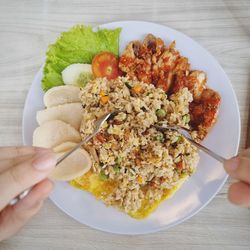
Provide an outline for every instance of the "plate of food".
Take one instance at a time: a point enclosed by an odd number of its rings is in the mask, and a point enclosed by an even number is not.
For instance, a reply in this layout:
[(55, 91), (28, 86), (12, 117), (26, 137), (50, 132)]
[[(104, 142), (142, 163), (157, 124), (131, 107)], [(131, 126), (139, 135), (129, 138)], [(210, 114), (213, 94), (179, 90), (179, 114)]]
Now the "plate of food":
[(229, 79), (217, 61), (201, 46), (186, 35), (165, 26), (153, 23), (133, 21), (124, 21), (105, 24), (94, 28), (89, 26), (79, 25), (60, 35), (56, 42), (48, 47), (45, 63), (36, 75), (26, 99), (23, 116), (23, 144), (52, 148), (59, 157), (93, 132), (95, 121), (108, 112), (119, 111), (114, 117), (103, 124), (99, 133), (66, 159), (51, 173), (50, 178), (55, 180), (55, 188), (50, 198), (61, 210), (81, 223), (103, 231), (120, 234), (145, 234), (169, 228), (186, 220), (205, 207), (219, 191), (228, 177), (221, 164), (192, 145), (181, 135), (172, 130), (158, 131), (155, 125), (172, 125), (189, 129), (193, 139), (226, 158), (231, 157), (237, 153), (240, 135), (240, 118), (237, 100)]

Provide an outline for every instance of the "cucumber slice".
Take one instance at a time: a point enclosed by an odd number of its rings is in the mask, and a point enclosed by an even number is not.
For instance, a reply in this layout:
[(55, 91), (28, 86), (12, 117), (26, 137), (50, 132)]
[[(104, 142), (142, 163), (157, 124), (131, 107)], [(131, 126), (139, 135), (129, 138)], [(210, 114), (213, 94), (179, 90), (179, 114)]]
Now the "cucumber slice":
[(62, 77), (65, 85), (73, 85), (81, 87), (84, 87), (93, 77), (91, 64), (82, 64), (78, 63), (76, 64), (72, 64), (65, 68), (62, 72)]

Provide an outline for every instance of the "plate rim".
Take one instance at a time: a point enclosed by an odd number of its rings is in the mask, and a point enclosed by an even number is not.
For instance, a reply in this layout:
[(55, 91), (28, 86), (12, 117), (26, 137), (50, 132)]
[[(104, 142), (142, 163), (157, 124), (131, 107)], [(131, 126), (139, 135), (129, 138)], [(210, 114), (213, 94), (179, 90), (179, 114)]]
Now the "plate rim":
[[(163, 28), (167, 28), (174, 33), (181, 33), (187, 39), (191, 41), (198, 47), (203, 50), (206, 54), (220, 69), (224, 74), (227, 79), (227, 84), (231, 89), (236, 106), (237, 118), (237, 124), (238, 128), (237, 141), (235, 149), (236, 153), (238, 152), (240, 143), (241, 131), (241, 118), (238, 100), (232, 84), (228, 76), (220, 64), (217, 60), (207, 49), (203, 47), (197, 42), (195, 40), (188, 36), (183, 32), (169, 27), (169, 26), (155, 22), (151, 22), (134, 20), (122, 20), (120, 21), (110, 22), (98, 25), (92, 28), (106, 28), (105, 26), (113, 25), (118, 27), (122, 24), (123, 25), (127, 23), (129, 24), (134, 23), (147, 25), (146, 24), (156, 25)], [(186, 216), (178, 220), (167, 225), (163, 225), (156, 228), (151, 229), (149, 228), (145, 229), (141, 232), (135, 232), (131, 233), (123, 232), (115, 232), (108, 229), (104, 228), (84, 222), (83, 223), (77, 219), (75, 215), (70, 214), (65, 210), (54, 200), (50, 196), (50, 200), (60, 209), (66, 214), (72, 218), (80, 223), (95, 229), (113, 234), (124, 235), (141, 235), (158, 232), (159, 231), (166, 230), (170, 228), (180, 224), (189, 219), (198, 213), (211, 202), (212, 199), (217, 195), (224, 185), (227, 180), (228, 176), (227, 174), (224, 179), (220, 185), (211, 197), (199, 207), (193, 210), (193, 212)], [(27, 142), (25, 138), (24, 125), (25, 127), (25, 114), (29, 97), (31, 94), (31, 88), (36, 81), (40, 74), (43, 74), (44, 62), (36, 73), (29, 88), (28, 93), (26, 96), (25, 102), (22, 115), (22, 140), (24, 145), (27, 145)]]

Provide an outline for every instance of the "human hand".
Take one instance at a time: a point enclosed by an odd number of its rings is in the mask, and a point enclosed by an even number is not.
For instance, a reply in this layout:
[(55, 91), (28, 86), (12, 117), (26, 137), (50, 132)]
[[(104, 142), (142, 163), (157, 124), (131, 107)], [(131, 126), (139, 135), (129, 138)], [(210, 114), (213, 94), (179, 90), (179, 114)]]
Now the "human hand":
[(225, 169), (230, 176), (238, 180), (238, 182), (232, 184), (229, 188), (228, 193), (228, 197), (231, 202), (235, 204), (247, 207), (250, 207), (250, 147), (239, 154), (238, 156), (226, 161), (224, 165)]
[[(31, 147), (27, 147), (4, 147), (0, 148), (0, 224), (0, 241), (9, 237), (16, 233), (30, 218), (38, 212), (42, 205), (45, 198), (47, 198), (53, 187), (53, 183), (46, 178), (56, 164), (56, 158), (53, 152), (49, 149)], [(33, 186), (33, 187), (28, 195), (13, 206), (8, 205), (11, 200), (23, 191)]]

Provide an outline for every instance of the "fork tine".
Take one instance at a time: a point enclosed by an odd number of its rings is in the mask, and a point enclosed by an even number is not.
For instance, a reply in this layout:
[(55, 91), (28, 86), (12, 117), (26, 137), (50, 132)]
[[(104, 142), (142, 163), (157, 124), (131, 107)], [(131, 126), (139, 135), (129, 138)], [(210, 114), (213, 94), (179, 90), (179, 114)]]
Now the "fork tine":
[(183, 127), (173, 126), (167, 126), (169, 125), (164, 126), (154, 125), (154, 127), (162, 132), (166, 131), (167, 130), (172, 130), (177, 132), (183, 136), (185, 138), (193, 145), (197, 148), (201, 150), (209, 155), (213, 158), (222, 163), (226, 160), (225, 158), (219, 155), (213, 151), (202, 145), (193, 140), (190, 134), (191, 131), (188, 129)]

